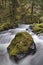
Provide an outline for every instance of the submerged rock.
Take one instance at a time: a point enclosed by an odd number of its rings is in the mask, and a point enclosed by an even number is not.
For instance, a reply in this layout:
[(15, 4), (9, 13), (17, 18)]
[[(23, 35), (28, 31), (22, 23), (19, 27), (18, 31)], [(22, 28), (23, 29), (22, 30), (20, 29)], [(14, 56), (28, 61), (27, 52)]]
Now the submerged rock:
[(10, 58), (12, 58), (16, 61), (17, 61), (23, 58), (29, 54), (32, 53), (33, 55), (36, 51), (36, 47), (34, 43), (33, 39), (29, 33), (27, 32), (21, 32), (17, 33), (15, 37), (12, 41), (8, 48), (7, 47)]

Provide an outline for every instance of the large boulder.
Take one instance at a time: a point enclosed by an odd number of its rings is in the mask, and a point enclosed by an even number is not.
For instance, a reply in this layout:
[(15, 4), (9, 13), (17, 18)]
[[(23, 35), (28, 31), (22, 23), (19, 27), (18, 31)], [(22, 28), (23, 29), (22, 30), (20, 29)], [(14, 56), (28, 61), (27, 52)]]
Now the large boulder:
[(21, 59), (27, 55), (31, 53), (34, 54), (36, 51), (36, 47), (34, 43), (33, 39), (29, 33), (27, 32), (20, 32), (16, 34), (14, 39), (13, 39), (11, 43), (7, 49), (8, 49), (9, 56), (14, 58), (16, 61)]

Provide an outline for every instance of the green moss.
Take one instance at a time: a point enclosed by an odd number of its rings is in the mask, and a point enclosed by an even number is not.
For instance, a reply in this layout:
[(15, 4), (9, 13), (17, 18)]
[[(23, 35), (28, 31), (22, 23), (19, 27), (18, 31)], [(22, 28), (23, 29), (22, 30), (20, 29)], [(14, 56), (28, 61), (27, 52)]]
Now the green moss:
[(10, 56), (12, 55), (16, 55), (22, 53), (24, 53), (29, 50), (29, 49), (33, 42), (33, 40), (30, 34), (26, 32), (21, 32), (17, 33), (15, 37), (12, 41), (8, 48), (9, 49), (8, 52)]
[(43, 33), (43, 23), (39, 23), (41, 24), (34, 24), (32, 27), (33, 30), (36, 34)]
[(0, 31), (3, 31), (8, 29), (12, 27), (11, 26), (10, 22), (3, 22), (5, 23), (0, 23)]

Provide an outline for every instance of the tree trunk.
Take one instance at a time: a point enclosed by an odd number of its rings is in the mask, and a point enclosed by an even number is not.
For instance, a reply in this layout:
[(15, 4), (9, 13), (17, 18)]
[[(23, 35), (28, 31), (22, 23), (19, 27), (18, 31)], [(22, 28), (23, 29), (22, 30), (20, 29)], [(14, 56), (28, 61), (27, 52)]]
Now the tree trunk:
[(15, 20), (16, 22), (16, 16), (15, 18), (16, 12), (16, 8), (18, 5), (18, 4), (17, 0), (12, 0), (12, 14), (13, 22), (16, 23)]
[(2, 1), (2, 6), (3, 4), (3, 0)]
[(33, 14), (34, 6), (34, 2), (32, 2), (31, 13), (31, 21), (33, 21)]
[(5, 0), (5, 9), (6, 7), (6, 1), (8, 0)]

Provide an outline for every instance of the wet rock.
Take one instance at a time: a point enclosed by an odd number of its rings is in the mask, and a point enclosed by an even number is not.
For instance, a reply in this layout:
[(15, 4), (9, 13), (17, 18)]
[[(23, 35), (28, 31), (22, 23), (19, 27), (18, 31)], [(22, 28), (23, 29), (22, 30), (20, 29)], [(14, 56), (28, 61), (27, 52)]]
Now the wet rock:
[(10, 58), (11, 58), (17, 62), (23, 58), (30, 54), (34, 54), (36, 51), (36, 46), (34, 42), (32, 37), (31, 36), (28, 32), (21, 32), (17, 33), (15, 37), (12, 41), (8, 48), (7, 48)]

